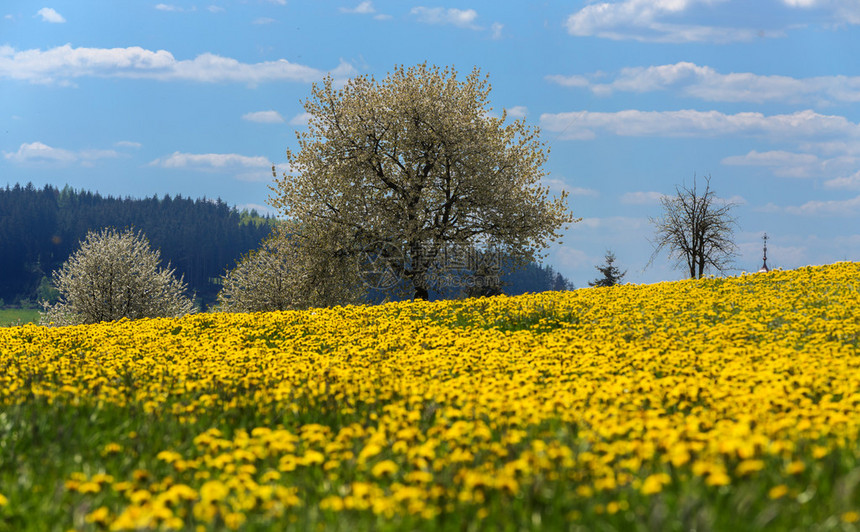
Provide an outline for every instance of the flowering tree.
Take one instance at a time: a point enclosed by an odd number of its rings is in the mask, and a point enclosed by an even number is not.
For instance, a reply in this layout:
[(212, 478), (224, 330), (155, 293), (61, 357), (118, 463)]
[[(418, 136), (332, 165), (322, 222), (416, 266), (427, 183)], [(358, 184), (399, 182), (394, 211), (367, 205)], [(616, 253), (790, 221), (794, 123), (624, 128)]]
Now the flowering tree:
[(89, 232), (78, 249), (52, 276), (52, 284), (60, 293), (58, 302), (52, 305), (43, 302), (42, 324), (63, 325), (96, 323), (124, 318), (135, 319), (149, 317), (176, 317), (193, 312), (192, 300), (185, 296), (186, 286), (183, 280), (175, 278), (173, 269), (160, 267), (160, 251), (151, 249), (148, 241), (142, 233), (135, 233), (130, 229), (120, 232), (111, 227), (98, 232)]
[(310, 118), (308, 131), (298, 133), (298, 151), (286, 151), (292, 172), (276, 179), (270, 203), (289, 219), (301, 222), (295, 236), (305, 251), (320, 256), (353, 258), (359, 264), (364, 257), (378, 271), (386, 271), (406, 283), (416, 298), (428, 298), (428, 275), (447, 247), (492, 243), (498, 251), (518, 264), (534, 261), (565, 225), (575, 221), (567, 208), (565, 193), (550, 199), (548, 188), (541, 185), (546, 156), (536, 128), (529, 127), (521, 120), (506, 122), (506, 115), (494, 116), (489, 105), (490, 85), (477, 68), (461, 80), (454, 69), (423, 65), (408, 68), (400, 67), (379, 82), (368, 76), (357, 76), (338, 89), (331, 76), (313, 88), (312, 97), (303, 104)]
[[(227, 312), (250, 312), (273, 311), (333, 305), (339, 303), (358, 302), (356, 272), (342, 264), (335, 257), (328, 261), (314, 262), (315, 254), (302, 252), (300, 240), (292, 237), (286, 229), (290, 225), (284, 225), (275, 229), (262, 243), (259, 248), (250, 252), (240, 259), (235, 268), (227, 272), (222, 278), (222, 288), (218, 295), (218, 309)], [(353, 273), (349, 279), (343, 277)]]

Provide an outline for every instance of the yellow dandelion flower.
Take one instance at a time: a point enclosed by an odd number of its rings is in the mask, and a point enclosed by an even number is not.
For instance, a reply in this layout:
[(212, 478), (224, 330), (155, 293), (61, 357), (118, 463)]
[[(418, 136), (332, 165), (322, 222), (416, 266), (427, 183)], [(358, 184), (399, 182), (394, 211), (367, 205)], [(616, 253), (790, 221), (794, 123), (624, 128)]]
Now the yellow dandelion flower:
[(735, 471), (738, 476), (743, 476), (760, 471), (765, 468), (765, 464), (762, 460), (754, 459), (750, 459), (748, 460), (744, 460), (739, 463)]
[(232, 530), (238, 530), (246, 520), (246, 516), (244, 514), (236, 512), (230, 512), (223, 516), (224, 520), (226, 526)]
[(280, 479), (282, 475), (278, 471), (272, 470), (268, 470), (260, 477), (260, 481), (264, 483), (274, 482)]
[(87, 481), (89, 482), (84, 482), (77, 486), (77, 491), (82, 494), (91, 493), (99, 493), (101, 490), (101, 486), (98, 482)]
[(321, 452), (313, 450), (308, 450), (298, 463), (306, 466), (323, 464), (325, 461), (325, 456)]
[(344, 506), (343, 498), (333, 495), (325, 498), (320, 501), (319, 505), (321, 510), (330, 510), (336, 512), (343, 510)]
[(706, 485), (711, 486), (722, 486), (730, 484), (731, 480), (727, 474), (723, 471), (716, 470), (718, 471), (712, 471), (708, 476), (705, 481)]
[(117, 443), (112, 442), (105, 445), (101, 452), (102, 456), (106, 456), (119, 453), (123, 450), (123, 446)]
[(129, 495), (129, 499), (132, 503), (137, 504), (141, 504), (151, 499), (152, 495), (149, 491), (145, 490), (137, 490)]
[(363, 450), (359, 453), (358, 460), (359, 463), (365, 463), (367, 459), (372, 457), (378, 454), (383, 450), (381, 446), (374, 443), (370, 443), (362, 449)]
[(93, 523), (106, 524), (110, 516), (110, 512), (108, 508), (104, 506), (102, 506), (86, 515), (84, 520), (89, 523)]
[(192, 511), (194, 518), (203, 522), (210, 522), (214, 520), (216, 515), (218, 515), (218, 508), (214, 503), (201, 501), (194, 504)]
[(802, 473), (806, 468), (804, 461), (791, 461), (786, 467), (786, 472), (789, 474), (794, 475)]
[(577, 494), (581, 497), (586, 498), (591, 498), (594, 494), (594, 489), (587, 485), (579, 485), (575, 490)]
[(385, 460), (372, 467), (371, 474), (376, 477), (380, 477), (384, 475), (391, 475), (397, 472), (399, 468), (395, 462), (391, 460)]
[(201, 487), (199, 491), (200, 498), (204, 501), (219, 501), (224, 499), (229, 494), (230, 490), (225, 484), (217, 480), (212, 480), (204, 483)]
[(856, 511), (849, 511), (841, 514), (841, 520), (846, 523), (857, 523), (860, 519), (860, 514)]
[(778, 499), (783, 497), (788, 494), (789, 488), (783, 484), (775, 486), (769, 490), (768, 495), (769, 499)]
[(194, 500), (198, 498), (198, 494), (196, 490), (187, 485), (183, 484), (177, 484), (170, 487), (167, 493), (171, 493), (174, 496), (179, 499)]
[(124, 492), (130, 490), (134, 488), (134, 484), (130, 482), (126, 481), (120, 481), (122, 482), (117, 482), (112, 485), (112, 489), (117, 492)]
[(100, 473), (95, 475), (94, 474), (90, 481), (102, 484), (109, 483), (113, 483), (114, 477), (107, 474)]
[(158, 453), (156, 456), (157, 459), (167, 462), (169, 464), (181, 459), (183, 457), (179, 454), (174, 451), (166, 450)]
[(649, 476), (644, 480), (640, 491), (642, 494), (647, 495), (658, 493), (662, 490), (663, 486), (671, 481), (671, 477), (665, 473), (657, 473)]

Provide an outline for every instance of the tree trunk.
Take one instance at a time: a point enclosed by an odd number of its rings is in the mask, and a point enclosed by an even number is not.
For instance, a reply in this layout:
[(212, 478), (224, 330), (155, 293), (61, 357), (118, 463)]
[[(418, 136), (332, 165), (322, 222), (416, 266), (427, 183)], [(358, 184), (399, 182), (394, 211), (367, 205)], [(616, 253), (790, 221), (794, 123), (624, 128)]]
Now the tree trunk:
[(429, 300), (429, 293), (427, 288), (422, 286), (415, 286), (415, 290), (414, 299), (417, 300), (425, 300), (425, 301)]

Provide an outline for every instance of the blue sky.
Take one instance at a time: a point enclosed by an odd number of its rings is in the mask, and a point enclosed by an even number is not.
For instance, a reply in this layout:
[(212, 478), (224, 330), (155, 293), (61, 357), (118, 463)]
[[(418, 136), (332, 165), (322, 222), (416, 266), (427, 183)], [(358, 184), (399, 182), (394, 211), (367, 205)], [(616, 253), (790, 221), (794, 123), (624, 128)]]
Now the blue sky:
[(5, 1), (0, 8), (0, 185), (29, 182), (94, 190), (106, 195), (140, 197), (165, 194), (217, 198), (239, 207), (265, 208), (273, 163), (283, 167), (286, 148), (295, 146), (295, 130), (305, 128), (301, 101), (309, 96), (312, 83), (329, 74), (340, 80), (364, 73), (381, 78), (395, 66), (425, 62), (455, 66), (463, 76), (476, 66), (491, 77), (493, 108), (541, 127), (541, 138), (549, 147), (547, 186), (570, 191), (572, 212), (581, 218), (549, 252), (545, 261), (581, 287), (593, 278), (607, 248), (615, 253), (630, 282), (643, 283), (684, 278), (664, 256), (645, 269), (652, 250), (650, 217), (660, 215), (659, 197), (708, 174), (716, 194), (737, 203), (737, 273), (761, 266), (761, 235), (767, 231), (769, 265), (786, 268), (860, 258), (860, 0), (618, 0), (602, 2), (456, 2), (245, 0), (95, 2), (90, 0)]

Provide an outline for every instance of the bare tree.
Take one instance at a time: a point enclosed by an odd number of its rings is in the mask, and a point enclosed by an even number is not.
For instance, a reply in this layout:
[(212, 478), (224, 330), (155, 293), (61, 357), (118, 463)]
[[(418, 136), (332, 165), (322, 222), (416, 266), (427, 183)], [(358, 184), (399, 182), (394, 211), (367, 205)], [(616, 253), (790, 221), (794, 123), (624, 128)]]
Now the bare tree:
[(731, 213), (736, 204), (718, 198), (710, 187), (711, 176), (705, 177), (706, 185), (704, 192), (700, 194), (694, 177), (692, 189), (685, 186), (676, 186), (676, 194), (672, 196), (664, 196), (661, 200), (664, 212), (661, 218), (648, 218), (656, 229), (656, 237), (653, 242), (655, 249), (648, 264), (664, 249), (668, 249), (669, 256), (677, 261), (677, 265), (685, 265), (691, 278), (701, 278), (710, 267), (723, 274), (731, 265), (733, 257), (737, 255), (737, 248), (733, 241), (733, 233), (737, 223)]
[(521, 119), (506, 123), (506, 115), (496, 116), (489, 105), (490, 85), (477, 69), (460, 81), (454, 68), (441, 69), (424, 64), (409, 68), (399, 67), (380, 82), (369, 76), (354, 77), (339, 89), (331, 77), (314, 86), (311, 99), (303, 104), (310, 118), (308, 131), (297, 134), (299, 150), (286, 152), (293, 174), (277, 179), (269, 202), (287, 218), (301, 222), (296, 236), (306, 252), (339, 256), (370, 257), (375, 270), (384, 270), (402, 281), (416, 298), (427, 299), (431, 269), (448, 247), (494, 243), (498, 250), (521, 265), (531, 261), (551, 242), (559, 238), (564, 225), (575, 221), (568, 210), (565, 193), (552, 199), (542, 181), (546, 156), (536, 128), (528, 127)]
[(151, 249), (148, 241), (142, 233), (135, 233), (130, 229), (120, 232), (111, 227), (98, 232), (89, 232), (78, 249), (53, 275), (53, 284), (60, 294), (59, 301), (53, 305), (43, 303), (44, 311), (41, 316), (41, 322), (46, 325), (86, 324), (117, 320), (123, 318), (135, 319), (149, 317), (176, 317), (193, 312), (193, 301), (185, 296), (186, 286), (183, 280), (175, 278), (173, 269), (160, 267), (160, 251)]

